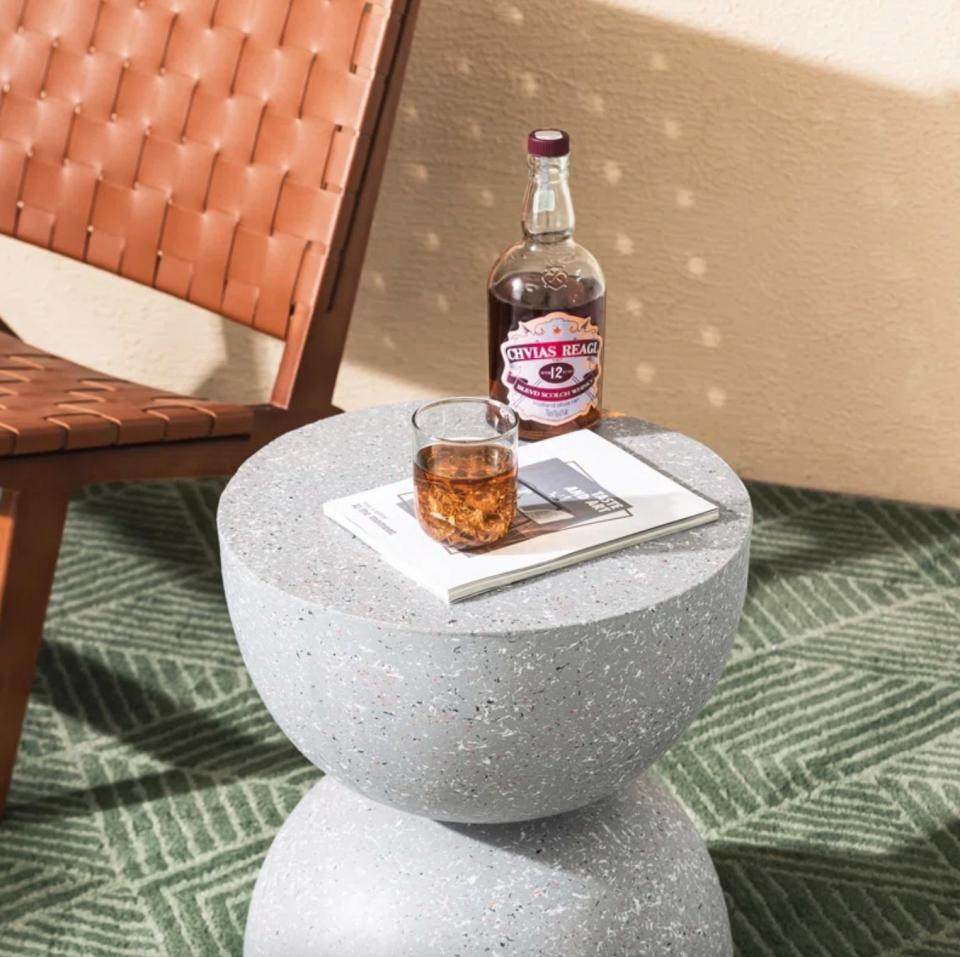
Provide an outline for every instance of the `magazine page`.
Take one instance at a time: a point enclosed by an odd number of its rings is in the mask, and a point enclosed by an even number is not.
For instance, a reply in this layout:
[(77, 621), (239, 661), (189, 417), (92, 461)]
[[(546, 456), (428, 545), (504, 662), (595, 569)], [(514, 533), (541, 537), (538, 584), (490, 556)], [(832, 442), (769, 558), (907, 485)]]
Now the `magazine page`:
[(415, 515), (412, 478), (326, 503), (324, 512), (377, 551), (391, 564), (441, 597), (449, 600), (569, 563), (563, 559), (584, 558), (609, 550), (609, 546), (657, 530), (716, 517), (715, 506), (614, 444), (589, 431), (579, 431), (519, 448), (518, 514), (509, 533), (496, 544), (462, 552), (431, 540), (421, 529)]

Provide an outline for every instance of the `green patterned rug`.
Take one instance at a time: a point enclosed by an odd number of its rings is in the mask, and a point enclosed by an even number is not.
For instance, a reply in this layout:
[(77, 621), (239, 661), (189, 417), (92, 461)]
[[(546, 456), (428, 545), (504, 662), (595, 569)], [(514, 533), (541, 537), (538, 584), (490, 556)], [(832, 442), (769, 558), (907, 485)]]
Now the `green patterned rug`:
[[(736, 647), (716, 695), (699, 721), (658, 767), (710, 842), (726, 894), (739, 955), (917, 957), (960, 954), (960, 514), (763, 486), (752, 487), (757, 515), (750, 594)], [(259, 864), (278, 826), (317, 776), (276, 729), (246, 678), (224, 608), (217, 567), (214, 516), (219, 482), (102, 486), (77, 498), (71, 512), (8, 818), (0, 827), (0, 955), (34, 955), (238, 955), (247, 902)]]

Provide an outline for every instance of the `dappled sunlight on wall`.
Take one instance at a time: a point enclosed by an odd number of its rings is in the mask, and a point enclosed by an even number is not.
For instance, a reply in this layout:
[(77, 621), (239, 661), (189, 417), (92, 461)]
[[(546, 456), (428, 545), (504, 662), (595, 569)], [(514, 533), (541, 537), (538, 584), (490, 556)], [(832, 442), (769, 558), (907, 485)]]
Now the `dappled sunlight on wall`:
[(517, 0), (489, 5), (425, 4), (348, 350), (351, 375), (340, 388), (351, 404), (383, 397), (366, 389), (366, 377), (394, 380), (405, 395), (484, 390), (485, 277), (500, 248), (518, 237), (527, 129), (559, 124), (570, 130), (578, 236), (603, 262), (609, 285), (606, 404), (681, 428), (717, 447), (748, 475), (777, 481), (960, 504), (960, 423), (952, 410), (958, 384), (960, 273), (952, 264), (960, 245), (960, 110), (952, 97), (924, 97), (644, 15), (626, 3), (614, 5), (586, 0)]
[[(482, 392), (486, 386), (486, 275), (499, 251), (518, 236), (526, 132), (536, 126), (564, 125), (573, 136), (573, 183), (580, 239), (601, 259), (609, 284), (606, 404), (680, 428), (713, 445), (746, 475), (781, 482), (960, 505), (960, 418), (956, 414), (960, 361), (960, 107), (952, 90), (960, 89), (960, 23), (953, 0), (916, 0), (907, 18), (898, 5), (856, 0), (698, 0), (493, 0), (481, 4), (424, 1), (336, 402), (347, 408), (431, 394)], [(96, 368), (160, 386), (230, 400), (254, 400), (268, 395), (279, 344), (148, 289), (8, 240), (0, 242), (0, 311), (23, 336)]]

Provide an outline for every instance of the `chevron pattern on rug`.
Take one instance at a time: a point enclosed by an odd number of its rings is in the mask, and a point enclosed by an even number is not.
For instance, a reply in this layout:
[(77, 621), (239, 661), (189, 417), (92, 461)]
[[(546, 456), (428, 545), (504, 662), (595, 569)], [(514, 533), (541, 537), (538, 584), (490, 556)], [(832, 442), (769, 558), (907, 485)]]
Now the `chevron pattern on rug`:
[[(960, 514), (755, 484), (756, 521), (750, 591), (737, 643), (715, 697), (685, 738), (660, 761), (659, 771), (707, 837), (727, 896), (738, 954), (742, 957), (949, 957), (960, 950)], [(317, 775), (272, 723), (246, 676), (230, 628), (220, 587), (214, 514), (222, 482), (95, 486), (75, 498), (71, 511), (7, 820), (0, 827), (0, 956), (123, 957), (238, 955), (252, 882), (274, 833)]]

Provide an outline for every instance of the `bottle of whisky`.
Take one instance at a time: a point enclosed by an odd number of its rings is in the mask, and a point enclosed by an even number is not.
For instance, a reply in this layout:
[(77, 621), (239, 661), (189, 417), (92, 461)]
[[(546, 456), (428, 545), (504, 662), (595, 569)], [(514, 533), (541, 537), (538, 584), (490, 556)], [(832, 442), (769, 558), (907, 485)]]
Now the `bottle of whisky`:
[(523, 239), (506, 250), (495, 263), (488, 280), (489, 395), (512, 406), (519, 416), (520, 438), (535, 440), (594, 425), (600, 419), (606, 282), (594, 256), (573, 240), (574, 214), (568, 182), (570, 142), (565, 131), (544, 129), (531, 132), (528, 138), (529, 177), (523, 205)]

